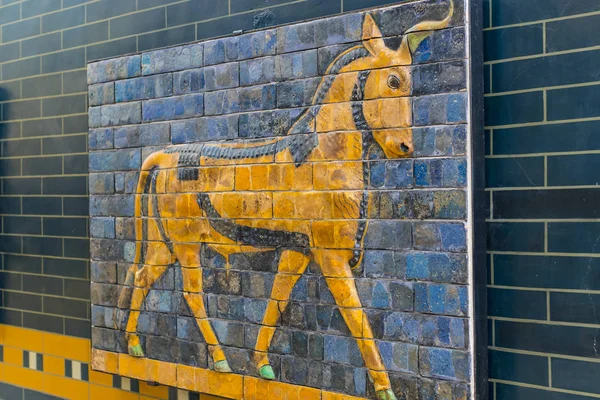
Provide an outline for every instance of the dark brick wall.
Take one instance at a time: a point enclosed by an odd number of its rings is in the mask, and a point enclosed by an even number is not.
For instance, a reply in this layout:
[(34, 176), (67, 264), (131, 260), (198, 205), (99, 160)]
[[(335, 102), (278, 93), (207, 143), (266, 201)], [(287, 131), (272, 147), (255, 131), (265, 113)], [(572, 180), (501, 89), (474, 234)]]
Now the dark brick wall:
[[(600, 113), (597, 98), (600, 5), (597, 0), (485, 0), (486, 27), (486, 114), (488, 130), (488, 182), (490, 201), (489, 241), (490, 289), (490, 374), (496, 399), (526, 399), (579, 400), (600, 392), (598, 379), (587, 379), (581, 368), (589, 373), (595, 365), (585, 361), (596, 357), (593, 344), (598, 334), (594, 316), (599, 312), (594, 294), (600, 285), (600, 258), (595, 257), (597, 237), (596, 165), (600, 159), (595, 153), (600, 147)], [(4, 269), (0, 281), (3, 292), (1, 322), (87, 337), (90, 331), (87, 316), (73, 316), (71, 310), (44, 309), (46, 298), (67, 298), (74, 302), (89, 303), (84, 287), (88, 278), (86, 230), (74, 227), (87, 215), (85, 77), (85, 61), (190, 41), (251, 28), (258, 13), (257, 23), (283, 23), (391, 2), (384, 0), (323, 0), (290, 1), (218, 0), (228, 7), (214, 7), (215, 1), (103, 0), (24, 1), (0, 0), (0, 99), (2, 111), (0, 121), (2, 193), (0, 204), (3, 226), (0, 247)], [(541, 293), (547, 296), (546, 304), (531, 300)], [(580, 370), (572, 380), (565, 373)], [(40, 171), (38, 158), (47, 162)]]
[(600, 261), (598, 254), (600, 241), (598, 172), (600, 143), (599, 98), (600, 37), (595, 33), (600, 19), (600, 2), (587, 0), (570, 2), (561, 0), (489, 0), (484, 3), (486, 10), (485, 48), (487, 151), (486, 174), (490, 207), (488, 217), (488, 256), (489, 369), (491, 398), (497, 400), (583, 400), (600, 393), (600, 382), (594, 377), (598, 370), (599, 309)]

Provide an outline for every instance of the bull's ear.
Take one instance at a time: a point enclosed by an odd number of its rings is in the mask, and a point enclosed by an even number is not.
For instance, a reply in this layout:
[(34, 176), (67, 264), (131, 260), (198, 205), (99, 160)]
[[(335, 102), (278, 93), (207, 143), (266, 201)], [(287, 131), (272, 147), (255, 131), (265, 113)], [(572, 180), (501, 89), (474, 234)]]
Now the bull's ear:
[(366, 14), (363, 24), (363, 32), (362, 36), (363, 44), (368, 51), (373, 55), (381, 54), (386, 48), (384, 41), (383, 41), (381, 32), (373, 18), (370, 14)]

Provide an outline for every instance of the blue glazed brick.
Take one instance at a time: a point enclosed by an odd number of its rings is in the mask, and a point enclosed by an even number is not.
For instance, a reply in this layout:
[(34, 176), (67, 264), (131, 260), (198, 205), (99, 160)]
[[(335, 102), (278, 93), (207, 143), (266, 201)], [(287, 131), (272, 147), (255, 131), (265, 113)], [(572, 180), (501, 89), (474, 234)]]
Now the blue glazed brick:
[(88, 124), (89, 128), (96, 128), (102, 126), (101, 113), (101, 107), (90, 107), (88, 110)]
[(239, 60), (260, 57), (270, 55), (274, 55), (276, 52), (277, 37), (276, 30), (268, 30), (249, 34), (245, 34), (239, 37), (238, 56)]
[(236, 113), (240, 111), (240, 92), (236, 89), (231, 89), (227, 90), (223, 90), (205, 93), (205, 115), (214, 115)]
[(111, 217), (95, 217), (90, 219), (90, 236), (96, 238), (115, 238), (115, 219)]
[(177, 338), (185, 340), (192, 341), (201, 342), (202, 340), (199, 331), (198, 326), (195, 320), (191, 318), (181, 317), (177, 317)]
[(415, 157), (434, 156), (443, 156), (462, 155), (466, 154), (466, 125), (458, 125), (456, 126), (441, 126), (431, 127), (413, 128), (413, 147)]
[(462, 91), (466, 89), (466, 64), (462, 61), (449, 61), (449, 62), (426, 64), (416, 66), (411, 70), (412, 80), (412, 96), (418, 96), (444, 93), (457, 92)]
[(102, 128), (100, 129), (90, 129), (88, 137), (88, 148), (91, 150), (105, 149), (109, 149), (113, 148), (113, 128)]
[(297, 79), (318, 76), (317, 67), (317, 50), (310, 50), (296, 53), (278, 55), (275, 61), (275, 75), (277, 80)]
[(315, 39), (315, 23), (304, 23), (302, 24), (294, 25), (277, 28), (277, 53), (285, 53), (309, 49), (317, 47)]
[(416, 283), (414, 287), (415, 291), (415, 310), (419, 312), (457, 316), (466, 316), (468, 313), (468, 291), (466, 286), (459, 286), (447, 284)]
[(129, 126), (119, 127), (115, 128), (114, 133), (114, 148), (140, 147), (139, 136), (140, 127), (136, 125), (133, 126)]
[(313, 97), (319, 84), (322, 79), (318, 78), (312, 78), (301, 80), (296, 80), (284, 82), (277, 84), (277, 107), (281, 108), (298, 107), (311, 105), (313, 102)]
[(203, 64), (203, 54), (204, 48), (203, 44), (195, 44), (187, 46), (170, 48), (151, 52), (143, 54), (141, 60), (142, 71), (143, 75), (148, 75), (187, 69), (201, 67)]
[(466, 248), (466, 233), (464, 224), (453, 223), (418, 222), (414, 224), (414, 248), (418, 250), (447, 251), (464, 251)]
[(412, 60), (414, 65), (428, 62), (437, 62), (447, 60), (464, 58), (465, 52), (465, 36), (463, 27), (439, 30), (432, 33), (422, 40), (419, 46), (414, 50)]
[(240, 62), (239, 66), (240, 74), (240, 84), (244, 86), (256, 84), (267, 83), (275, 80), (275, 57), (265, 57), (263, 58), (253, 59)]
[[(489, 61), (544, 53), (543, 52), (543, 37), (544, 27), (540, 24), (530, 25), (490, 30), (484, 32), (484, 39), (485, 43), (484, 50), (484, 60)], [(547, 32), (551, 32), (549, 28)]]
[(349, 364), (359, 367), (363, 367), (363, 361), (355, 339), (346, 337), (328, 335), (324, 335), (324, 361), (335, 362)]
[(154, 124), (147, 124), (141, 125), (140, 129), (139, 138), (140, 145), (145, 146), (155, 146), (159, 145), (170, 144), (170, 125), (167, 123), (158, 123)]
[(173, 80), (174, 94), (178, 95), (181, 94), (200, 92), (204, 91), (205, 87), (205, 80), (204, 71), (204, 68), (194, 69), (173, 73)]
[[(544, 186), (545, 176), (545, 162), (544, 157), (513, 157), (509, 158), (489, 158), (485, 160), (486, 180), (486, 186), (491, 188), (498, 187), (533, 187)], [(550, 170), (549, 166), (548, 176), (551, 177)], [(561, 168), (565, 165), (561, 163)]]
[(126, 80), (118, 81), (115, 84), (115, 94), (116, 102), (123, 102), (169, 96), (173, 94), (173, 74), (164, 74), (155, 76), (135, 78)]
[(462, 190), (447, 190), (442, 191), (437, 191), (433, 192), (434, 217), (440, 219), (466, 219), (467, 213), (467, 206), (466, 192)]
[(320, 20), (314, 22), (315, 26), (314, 31), (316, 47), (320, 47), (342, 43), (353, 42), (358, 41), (362, 39), (362, 33), (363, 15), (360, 13), (354, 13)]
[(92, 84), (136, 77), (141, 75), (141, 57), (137, 55), (92, 63), (88, 65), (87, 76), (88, 84)]
[(116, 264), (113, 262), (91, 262), (90, 267), (91, 281), (101, 283), (117, 283), (116, 268)]
[(418, 346), (406, 343), (395, 343), (381, 341), (377, 343), (384, 363), (387, 370), (399, 372), (418, 373)]
[(406, 250), (411, 248), (412, 241), (411, 236), (412, 231), (410, 222), (398, 221), (375, 220), (370, 222), (364, 243), (365, 248), (370, 249)]
[(379, 278), (384, 277), (405, 279), (406, 264), (404, 254), (399, 252), (395, 252), (386, 250), (366, 250), (364, 253), (364, 258), (363, 263), (366, 277), (371, 278)]
[(172, 299), (174, 295), (171, 291), (157, 290), (153, 290), (148, 293), (145, 302), (145, 306), (148, 311), (163, 312), (172, 312)]
[(114, 151), (92, 152), (89, 156), (89, 166), (90, 172), (112, 171), (117, 170), (138, 170), (141, 166), (141, 158), (140, 149), (134, 150), (122, 150)]
[(462, 187), (466, 186), (467, 180), (467, 164), (465, 158), (454, 158), (452, 159), (441, 159), (415, 160), (414, 171), (415, 185), (418, 187)]
[(413, 187), (413, 160), (387, 160), (385, 161), (374, 162), (370, 163), (370, 187), (375, 188), (392, 189)]
[(134, 193), (137, 185), (138, 177), (138, 172), (116, 172), (115, 175), (115, 192), (120, 193)]
[(213, 328), (218, 338), (219, 342), (223, 345), (230, 346), (243, 347), (244, 343), (244, 324), (240, 323), (226, 321), (220, 320), (213, 320), (212, 323)]
[(205, 86), (206, 90), (215, 90), (231, 88), (239, 86), (239, 63), (228, 63), (204, 68)]
[(229, 37), (210, 41), (205, 43), (204, 64), (207, 65), (221, 64), (227, 62), (238, 60), (239, 55), (238, 48), (239, 37)]
[(393, 312), (386, 315), (383, 322), (384, 329), (383, 334), (384, 339), (396, 340), (414, 343), (418, 343), (418, 339), (420, 334), (420, 322), (416, 315), (411, 313)]
[(464, 318), (447, 317), (428, 315), (419, 315), (420, 325), (419, 344), (429, 346), (459, 348), (468, 348), (468, 334), (469, 330), (468, 319)]
[(95, 174), (93, 173), (89, 175), (89, 190), (90, 194), (107, 194), (114, 193), (115, 189), (114, 176), (112, 173), (107, 173)]
[(152, 313), (141, 313), (138, 319), (138, 332), (144, 334), (157, 335), (159, 334), (158, 329), (156, 314)]
[(239, 122), (239, 136), (246, 138), (254, 138), (279, 136), (287, 134), (293, 123), (303, 110), (297, 109), (288, 109), (286, 110), (280, 110), (257, 112), (246, 114), (241, 114)]
[(463, 381), (469, 381), (470, 377), (470, 360), (469, 353), (464, 351), (421, 347), (419, 353), (419, 369), (422, 375), (429, 377), (448, 379)]
[(466, 229), (464, 224), (460, 224), (440, 223), (439, 228), (441, 239), (442, 250), (449, 251), (466, 251)]
[(447, 283), (467, 283), (468, 273), (466, 255), (462, 254), (420, 252), (409, 252), (406, 257), (406, 279), (424, 280)]
[(104, 106), (101, 107), (101, 125), (106, 126), (123, 125), (141, 123), (141, 102), (136, 102), (134, 103), (120, 104)]
[(276, 108), (276, 85), (272, 84), (270, 85), (258, 86), (243, 88), (239, 89), (240, 110), (243, 111), (266, 110)]
[(208, 117), (179, 122), (172, 122), (171, 127), (172, 143), (176, 144), (200, 141), (204, 141), (230, 139), (237, 137), (238, 119), (237, 114), (232, 116)]
[(427, 125), (438, 125), (458, 123), (462, 123), (466, 122), (466, 114), (467, 98), (465, 93), (451, 94), (425, 96), (416, 98), (413, 102), (413, 111), (414, 125), (418, 126)]
[(536, 122), (543, 121), (544, 117), (543, 103), (543, 93), (540, 91), (532, 92), (488, 97), (484, 98), (485, 120), (485, 126), (505, 125), (521, 123)]
[(143, 106), (143, 121), (160, 121), (193, 117), (202, 116), (204, 112), (204, 94), (194, 94), (158, 99), (144, 101)]
[(115, 102), (115, 86), (113, 82), (108, 83), (92, 85), (88, 86), (88, 90), (89, 106), (96, 106), (106, 104), (110, 104)]
[(130, 195), (125, 196), (121, 195), (113, 195), (109, 196), (90, 196), (89, 211), (91, 216), (106, 216), (117, 217), (121, 216), (128, 217), (133, 216), (134, 212), (134, 196)]
[(259, 324), (262, 323), (263, 318), (267, 303), (267, 300), (261, 299), (244, 298), (244, 314), (246, 321)]

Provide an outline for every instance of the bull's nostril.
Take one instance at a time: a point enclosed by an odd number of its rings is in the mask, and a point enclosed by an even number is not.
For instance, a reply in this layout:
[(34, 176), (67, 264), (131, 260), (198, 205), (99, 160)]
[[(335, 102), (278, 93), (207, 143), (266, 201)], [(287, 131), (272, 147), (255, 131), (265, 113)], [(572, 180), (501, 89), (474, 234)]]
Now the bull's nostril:
[(401, 143), (401, 147), (400, 145), (402, 151), (406, 153), (407, 152), (411, 149), (404, 143)]

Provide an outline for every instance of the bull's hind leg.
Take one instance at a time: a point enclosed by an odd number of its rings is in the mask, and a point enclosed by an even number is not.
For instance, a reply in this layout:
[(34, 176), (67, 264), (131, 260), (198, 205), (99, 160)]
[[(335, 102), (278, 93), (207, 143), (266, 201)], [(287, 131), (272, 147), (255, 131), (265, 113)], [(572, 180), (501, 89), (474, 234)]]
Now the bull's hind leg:
[(208, 346), (209, 351), (213, 359), (215, 371), (227, 373), (232, 372), (216, 335), (208, 318), (206, 310), (205, 303), (202, 293), (203, 289), (203, 283), (202, 270), (199, 258), (199, 245), (193, 245), (195, 251), (185, 251), (186, 245), (179, 245), (177, 248), (178, 258), (182, 266), (183, 286), (184, 296), (195, 318), (201, 333)]
[(275, 377), (273, 369), (269, 363), (268, 352), (280, 316), (285, 310), (289, 302), (289, 298), (294, 287), (298, 280), (304, 272), (310, 261), (309, 257), (300, 252), (290, 250), (286, 250), (282, 252), (279, 262), (277, 275), (275, 277), (272, 289), (271, 298), (267, 305), (263, 319), (263, 323), (259, 331), (255, 348), (255, 359), (260, 376), (266, 379), (274, 379)]
[(374, 339), (370, 323), (361, 303), (351, 269), (348, 263), (352, 253), (345, 250), (323, 250), (318, 257), (323, 275), (339, 309), (351, 333), (356, 340), (369, 374), (374, 384), (378, 399), (383, 400), (397, 400), (391, 388), (391, 384), (379, 351)]
[(163, 274), (168, 269), (168, 265), (145, 265), (135, 273), (134, 284), (135, 286), (133, 291), (130, 309), (131, 309), (126, 328), (128, 343), (128, 352), (131, 356), (138, 357), (143, 357), (144, 355), (137, 332), (138, 319), (142, 305), (151, 287)]

